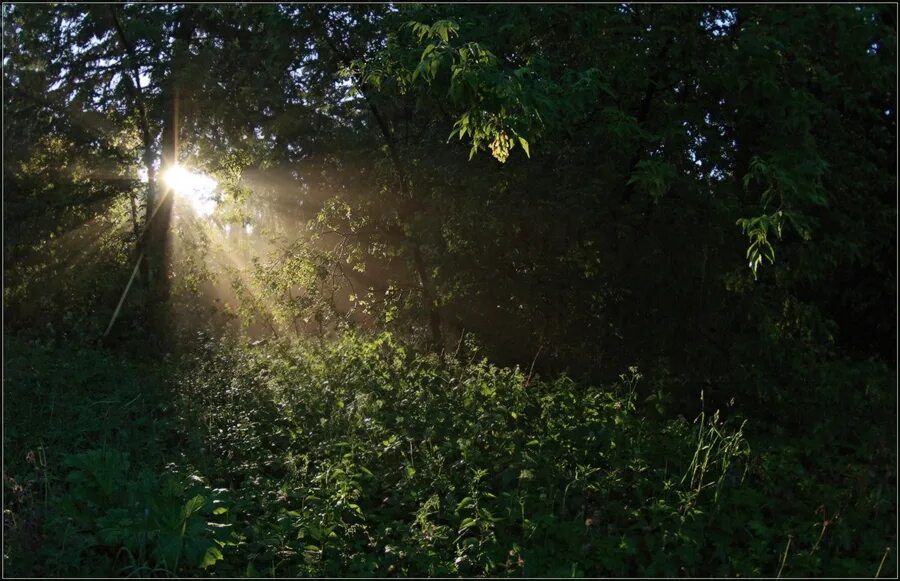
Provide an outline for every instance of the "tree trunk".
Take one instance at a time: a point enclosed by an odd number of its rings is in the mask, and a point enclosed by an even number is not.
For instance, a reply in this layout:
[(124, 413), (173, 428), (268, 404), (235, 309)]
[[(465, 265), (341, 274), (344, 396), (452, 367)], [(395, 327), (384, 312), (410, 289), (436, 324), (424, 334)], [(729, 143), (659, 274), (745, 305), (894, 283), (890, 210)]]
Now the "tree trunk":
[[(151, 299), (150, 317), (151, 325), (158, 337), (164, 336), (168, 329), (168, 317), (167, 306), (170, 292), (168, 270), (171, 247), (169, 232), (172, 216), (174, 193), (169, 185), (165, 184), (156, 191), (162, 192), (160, 200), (147, 208), (148, 215), (145, 242), (147, 277)], [(187, 5), (182, 13), (175, 27), (171, 73), (163, 92), (165, 117), (161, 137), (161, 175), (178, 163), (178, 136), (180, 124), (180, 106), (182, 70), (189, 56), (188, 48), (196, 24), (193, 17), (197, 5)]]
[[(140, 81), (140, 68), (135, 51), (119, 19), (114, 6), (109, 5), (109, 12), (119, 40), (125, 52), (129, 65), (130, 70), (123, 73), (125, 85), (133, 100), (141, 131), (143, 150), (143, 161), (147, 172), (148, 184), (147, 182), (145, 224), (155, 204), (155, 190), (156, 174), (154, 166), (155, 156), (153, 149), (153, 138), (150, 132), (146, 105)], [(132, 195), (131, 199), (132, 211), (132, 218), (136, 243), (140, 247), (141, 241), (134, 198)]]

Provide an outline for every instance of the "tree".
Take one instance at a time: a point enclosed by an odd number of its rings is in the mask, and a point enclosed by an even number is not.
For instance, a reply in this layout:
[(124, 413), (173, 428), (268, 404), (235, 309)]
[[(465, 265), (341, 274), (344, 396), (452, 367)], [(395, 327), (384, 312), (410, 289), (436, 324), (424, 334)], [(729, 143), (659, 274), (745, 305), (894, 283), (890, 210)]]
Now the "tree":
[[(128, 5), (121, 7), (8, 8), (18, 36), (6, 71), (14, 108), (32, 107), (33, 95), (48, 93), (40, 123), (10, 122), (11, 132), (53, 132), (77, 143), (73, 120), (107, 116), (109, 126), (129, 133), (131, 146), (114, 161), (120, 169), (143, 163), (149, 173), (176, 160), (215, 174), (231, 201), (252, 202), (271, 189), (280, 232), (292, 240), (256, 271), (290, 320), (317, 318), (322, 328), (349, 320), (402, 330), (441, 352), (464, 329), (475, 332), (499, 359), (604, 376), (633, 363), (672, 374), (687, 385), (720, 384), (725, 392), (762, 393), (771, 379), (803, 384), (801, 368), (786, 373), (785, 361), (850, 354), (892, 357), (894, 297), (892, 251), (895, 245), (892, 161), (895, 148), (894, 12), (887, 7), (653, 6), (462, 6)], [(164, 218), (148, 237), (160, 245), (166, 231)], [(88, 159), (106, 138), (71, 154)]]

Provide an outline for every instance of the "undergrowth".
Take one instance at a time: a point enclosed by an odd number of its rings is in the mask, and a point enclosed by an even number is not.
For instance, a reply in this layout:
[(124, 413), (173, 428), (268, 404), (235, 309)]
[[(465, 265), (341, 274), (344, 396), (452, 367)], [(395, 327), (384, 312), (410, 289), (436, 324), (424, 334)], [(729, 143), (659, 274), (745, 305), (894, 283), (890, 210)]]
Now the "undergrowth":
[(417, 353), (386, 334), (367, 338), (349, 335), (328, 344), (235, 344), (210, 340), (179, 360), (145, 363), (91, 347), (56, 346), (6, 339), (4, 510), (6, 575), (430, 576), (867, 576), (896, 574), (896, 510), (895, 448), (878, 415), (860, 421), (847, 447), (834, 441), (827, 417), (801, 433), (789, 433), (744, 417), (733, 407), (704, 411), (696, 418), (668, 417), (662, 408), (638, 396), (641, 372), (630, 367), (615, 385), (583, 385), (565, 377), (541, 378), (476, 359), (462, 361)]

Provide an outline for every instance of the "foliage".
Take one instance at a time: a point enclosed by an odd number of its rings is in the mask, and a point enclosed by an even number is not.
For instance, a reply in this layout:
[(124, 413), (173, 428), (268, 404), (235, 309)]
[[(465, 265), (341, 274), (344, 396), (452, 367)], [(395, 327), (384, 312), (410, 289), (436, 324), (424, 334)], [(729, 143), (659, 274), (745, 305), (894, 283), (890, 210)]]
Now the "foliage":
[[(408, 575), (463, 576), (888, 575), (896, 573), (896, 137), (896, 8), (885, 5), (378, 5), (125, 3), (3, 6), (5, 437), (5, 572), (24, 575)], [(186, 197), (154, 214), (168, 187), (157, 176), (176, 161), (219, 182), (213, 216), (192, 215)]]
[[(40, 549), (53, 557), (34, 564), (46, 571), (127, 573), (206, 570), (217, 575), (685, 575), (772, 575), (777, 571), (788, 534), (794, 538), (785, 575), (871, 575), (892, 538), (893, 453), (878, 430), (857, 428), (854, 443), (836, 450), (832, 445), (834, 420), (792, 437), (736, 416), (732, 407), (701, 414), (693, 423), (669, 416), (657, 400), (638, 397), (642, 375), (633, 367), (612, 387), (578, 384), (563, 376), (552, 380), (489, 364), (469, 341), (468, 359), (441, 362), (389, 336), (349, 337), (322, 345), (230, 345), (208, 338), (169, 380), (174, 398), (166, 407), (177, 422), (161, 424), (154, 454), (134, 456), (110, 447), (73, 453), (71, 425), (83, 431), (86, 423), (65, 423), (70, 439), (44, 446), (55, 454), (38, 463), (51, 490), (46, 500), (31, 500), (48, 512)], [(35, 434), (52, 434), (63, 426), (38, 420)], [(18, 440), (7, 455), (18, 458), (33, 440)], [(53, 356), (80, 365), (91, 350), (74, 358), (59, 349)], [(15, 344), (17, 364), (35, 348)], [(27, 461), (9, 477), (22, 486)], [(146, 461), (153, 457), (170, 458), (170, 466)], [(11, 385), (20, 386), (22, 374), (16, 366)], [(23, 509), (7, 506), (20, 519)]]
[(134, 574), (140, 571), (172, 573), (179, 570), (179, 564), (188, 569), (210, 567), (223, 558), (221, 551), (230, 535), (229, 525), (208, 521), (212, 516), (228, 512), (222, 500), (215, 498), (217, 492), (196, 483), (186, 486), (172, 473), (156, 476), (145, 469), (130, 478), (128, 457), (118, 451), (97, 449), (63, 458), (63, 465), (72, 469), (65, 478), (68, 489), (60, 504), (61, 519), (47, 523), (52, 528), (72, 528), (79, 553), (58, 555), (77, 571), (82, 561), (93, 559), (84, 553), (85, 549), (98, 547), (128, 556), (129, 564), (123, 572)]
[[(472, 358), (440, 365), (433, 357), (418, 355), (387, 334), (367, 341), (350, 337), (324, 346), (281, 351), (258, 347), (222, 355), (220, 344), (207, 347), (221, 364), (202, 357), (191, 366), (205, 365), (186, 387), (185, 400), (194, 404), (185, 425), (207, 425), (202, 446), (211, 457), (229, 459), (209, 465), (210, 478), (249, 496), (246, 536), (236, 549), (257, 571), (275, 575), (401, 574), (408, 575), (710, 575), (773, 575), (786, 534), (795, 535), (789, 574), (818, 575), (859, 563), (871, 568), (884, 549), (872, 547), (863, 559), (844, 552), (863, 545), (848, 530), (827, 556), (811, 528), (820, 504), (855, 520), (862, 506), (840, 491), (854, 488), (838, 484), (819, 451), (829, 440), (826, 428), (792, 446), (741, 423), (730, 408), (699, 416), (694, 424), (656, 414), (637, 397), (641, 375), (633, 368), (614, 386), (602, 388), (576, 384), (564, 377), (549, 381)], [(774, 507), (768, 495), (793, 490)], [(748, 445), (748, 429), (764, 446)], [(755, 538), (753, 554), (746, 551), (749, 538)], [(890, 489), (890, 480), (880, 480), (883, 493)], [(864, 438), (880, 438), (876, 429)]]

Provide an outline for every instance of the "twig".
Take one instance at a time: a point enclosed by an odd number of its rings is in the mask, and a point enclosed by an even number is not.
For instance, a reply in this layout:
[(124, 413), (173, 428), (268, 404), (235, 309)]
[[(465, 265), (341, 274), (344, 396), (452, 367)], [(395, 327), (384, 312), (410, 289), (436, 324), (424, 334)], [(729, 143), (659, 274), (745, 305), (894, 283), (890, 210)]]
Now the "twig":
[(881, 572), (886, 559), (891, 550), (890, 547), (887, 547), (879, 566), (874, 576), (876, 578), (878, 578)]
[(460, 338), (456, 349), (454, 353), (453, 359), (458, 360), (459, 353), (462, 347), (463, 341), (465, 337), (465, 328), (463, 327), (461, 331)]
[(538, 358), (543, 348), (544, 344), (543, 339), (542, 339), (538, 349), (534, 357), (530, 367), (528, 376), (525, 383), (525, 387), (528, 387), (532, 378), (535, 365)]
[(792, 539), (792, 535), (789, 535), (787, 545), (783, 555), (780, 567), (776, 578), (780, 578), (785, 565), (788, 553), (791, 543)]

